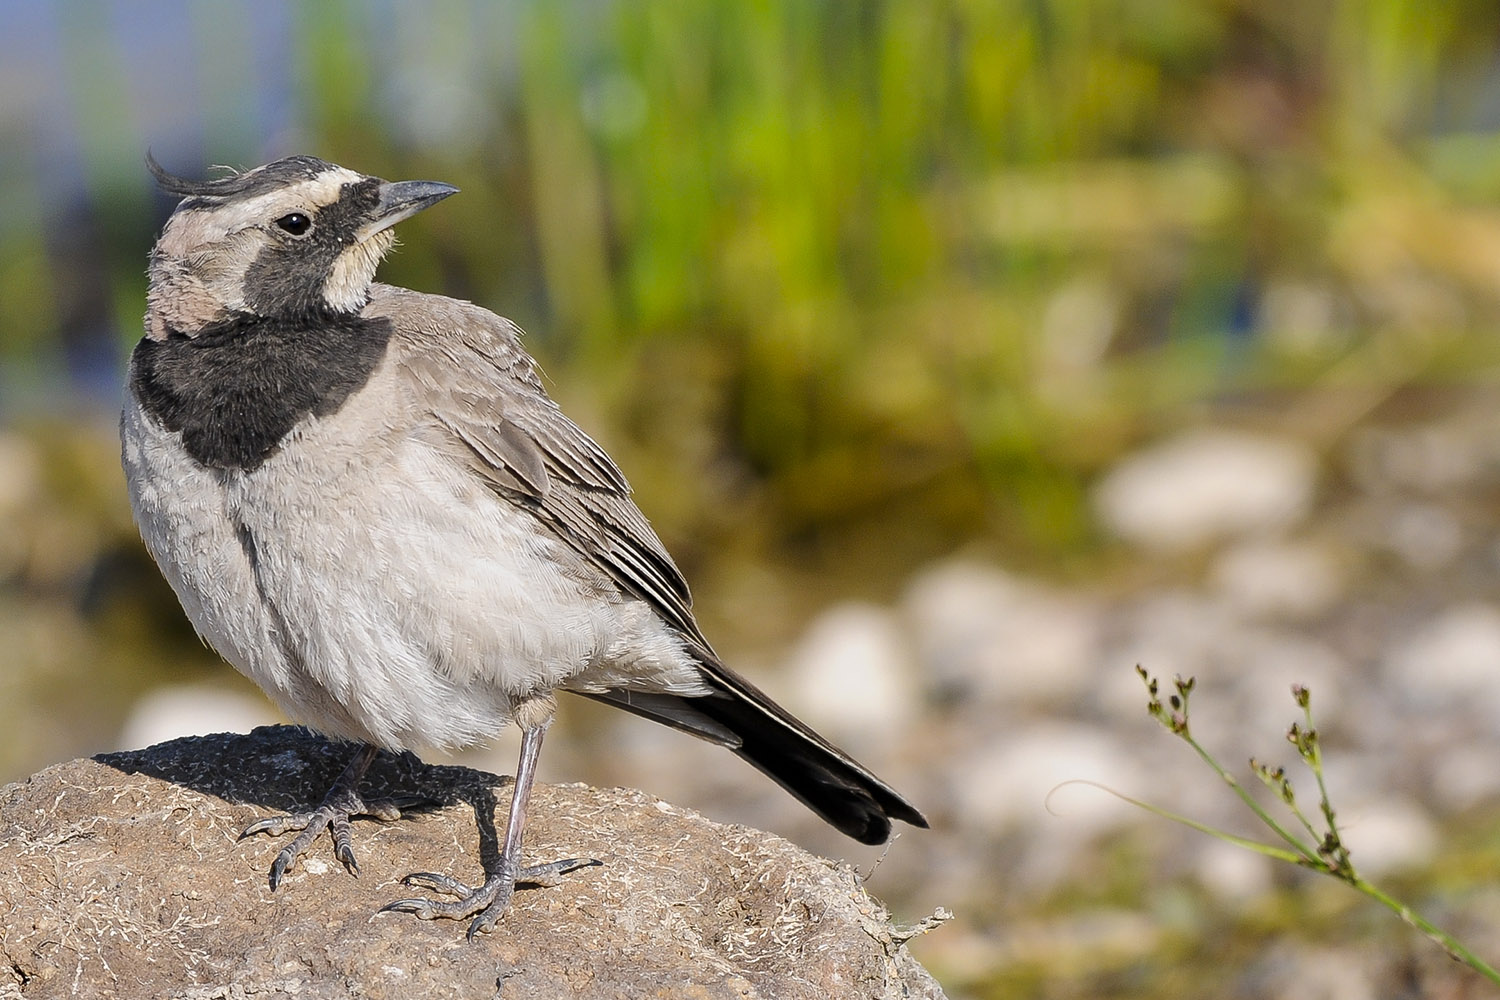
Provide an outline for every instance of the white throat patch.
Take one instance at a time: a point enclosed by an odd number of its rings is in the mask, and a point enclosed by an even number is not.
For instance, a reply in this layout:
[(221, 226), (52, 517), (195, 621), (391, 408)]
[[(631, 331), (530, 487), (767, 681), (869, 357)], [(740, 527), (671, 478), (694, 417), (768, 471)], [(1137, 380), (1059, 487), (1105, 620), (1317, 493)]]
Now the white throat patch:
[(395, 234), (389, 229), (377, 233), (367, 239), (353, 243), (337, 257), (323, 286), (322, 297), (330, 309), (343, 312), (356, 312), (364, 307), (370, 284), (382, 259), (396, 242)]

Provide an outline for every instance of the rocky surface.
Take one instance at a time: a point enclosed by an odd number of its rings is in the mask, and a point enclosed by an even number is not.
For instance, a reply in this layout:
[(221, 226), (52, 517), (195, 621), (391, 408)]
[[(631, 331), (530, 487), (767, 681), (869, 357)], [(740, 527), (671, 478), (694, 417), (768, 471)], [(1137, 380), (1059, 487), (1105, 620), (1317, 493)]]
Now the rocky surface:
[(529, 859), (592, 856), (603, 864), (575, 872), (553, 887), (523, 889), (494, 933), (466, 941), (466, 923), (375, 913), (385, 902), (414, 894), (397, 880), (411, 871), (437, 871), (474, 883), (498, 850), (493, 813), (509, 799), (502, 780), (483, 772), (382, 755), (367, 780), (374, 789), (433, 796), (433, 805), (392, 823), (360, 821), (353, 827), (361, 877), (351, 879), (334, 860), (328, 839), (320, 840), (273, 894), (265, 874), (282, 841), (263, 836), (236, 843), (238, 831), (255, 817), (316, 802), (349, 753), (293, 727), (266, 727), (249, 734), (182, 739), (137, 752), (110, 754), (53, 766), (0, 792), (0, 997), (167, 997), (199, 1000), (248, 997), (491, 998), (636, 997), (751, 998), (941, 998), (941, 990), (904, 948), (911, 931), (895, 927), (852, 870), (814, 857), (786, 841), (748, 828), (720, 825), (638, 791), (544, 784), (535, 790), (528, 836)]

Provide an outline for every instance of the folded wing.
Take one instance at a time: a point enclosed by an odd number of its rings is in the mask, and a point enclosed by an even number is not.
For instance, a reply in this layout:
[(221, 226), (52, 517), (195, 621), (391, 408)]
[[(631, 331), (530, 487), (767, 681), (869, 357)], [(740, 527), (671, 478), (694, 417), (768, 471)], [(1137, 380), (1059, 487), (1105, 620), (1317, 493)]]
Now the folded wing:
[[(538, 521), (608, 576), (625, 593), (649, 604), (681, 637), (698, 662), (709, 695), (691, 697), (622, 688), (588, 696), (728, 747), (768, 775), (835, 827), (864, 843), (880, 843), (889, 838), (891, 818), (926, 827), (925, 817), (894, 790), (721, 663), (694, 620), (687, 582), (632, 499), (626, 478), (606, 453), (547, 397), (532, 360), (519, 346), (519, 330), (507, 321), (475, 306), (381, 287), (371, 305), (396, 321), (398, 362), (419, 387), (419, 397), (434, 421), (471, 455), (474, 472), (503, 499), (531, 512)], [(403, 309), (400, 299), (423, 299), (423, 309)], [(434, 303), (447, 303), (445, 314), (433, 319)], [(415, 314), (424, 317), (420, 327), (404, 321)]]

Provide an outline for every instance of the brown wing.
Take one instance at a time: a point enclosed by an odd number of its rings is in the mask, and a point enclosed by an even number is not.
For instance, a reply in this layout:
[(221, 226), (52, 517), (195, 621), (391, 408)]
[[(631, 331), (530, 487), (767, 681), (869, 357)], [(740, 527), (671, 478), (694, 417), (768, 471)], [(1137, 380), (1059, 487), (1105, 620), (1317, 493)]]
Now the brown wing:
[(532, 360), (519, 345), (519, 330), (507, 320), (467, 303), (378, 286), (369, 310), (391, 316), (399, 333), (392, 339), (397, 361), (416, 382), (422, 407), (472, 453), (475, 471), (508, 500), (530, 510), (576, 551), (598, 567), (625, 592), (649, 604), (706, 657), (713, 655), (691, 612), (692, 597), (684, 577), (632, 499), (628, 482), (610, 457), (547, 396)]
[(546, 396), (532, 360), (520, 347), (518, 329), (507, 320), (467, 303), (375, 285), (367, 314), (388, 315), (397, 327), (392, 342), (397, 361), (414, 381), (418, 407), (467, 450), (474, 470), (502, 497), (527, 509), (624, 591), (650, 604), (684, 638), (697, 658), (709, 694), (696, 697), (614, 690), (588, 696), (729, 747), (846, 834), (870, 844), (889, 838), (891, 817), (926, 827), (924, 816), (893, 789), (720, 662), (692, 618), (690, 593), (684, 578), (633, 501), (627, 481), (612, 460)]

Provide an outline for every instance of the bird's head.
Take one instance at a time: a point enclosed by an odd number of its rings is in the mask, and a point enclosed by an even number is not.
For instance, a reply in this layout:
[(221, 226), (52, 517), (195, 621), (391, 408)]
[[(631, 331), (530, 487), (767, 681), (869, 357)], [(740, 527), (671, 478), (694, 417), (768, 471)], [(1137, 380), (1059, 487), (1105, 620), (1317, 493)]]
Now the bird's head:
[(165, 339), (171, 334), (188, 335), (238, 316), (293, 317), (357, 313), (366, 304), (369, 287), (380, 261), (396, 241), (391, 226), (457, 191), (452, 185), (428, 181), (386, 182), (310, 156), (298, 155), (206, 182), (174, 177), (148, 156), (148, 166), (162, 191), (182, 198), (151, 254), (147, 333), (152, 339)]

